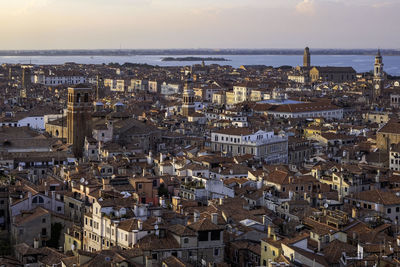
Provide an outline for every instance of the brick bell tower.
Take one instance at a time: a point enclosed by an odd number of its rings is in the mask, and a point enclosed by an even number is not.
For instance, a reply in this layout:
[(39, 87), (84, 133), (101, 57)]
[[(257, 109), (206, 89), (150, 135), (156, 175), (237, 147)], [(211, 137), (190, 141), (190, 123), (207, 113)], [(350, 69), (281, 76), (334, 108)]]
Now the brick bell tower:
[(91, 121), (92, 105), (90, 99), (91, 88), (85, 88), (79, 85), (77, 86), (68, 88), (67, 120), (67, 143), (72, 145), (72, 151), (77, 158), (81, 157), (83, 152), (84, 142), (86, 136), (92, 136), (92, 119)]
[(183, 116), (187, 117), (195, 112), (195, 102), (194, 104), (195, 95), (192, 86), (193, 81), (191, 75), (192, 74), (189, 74), (185, 82), (184, 91), (183, 90), (182, 108), (181, 106)]

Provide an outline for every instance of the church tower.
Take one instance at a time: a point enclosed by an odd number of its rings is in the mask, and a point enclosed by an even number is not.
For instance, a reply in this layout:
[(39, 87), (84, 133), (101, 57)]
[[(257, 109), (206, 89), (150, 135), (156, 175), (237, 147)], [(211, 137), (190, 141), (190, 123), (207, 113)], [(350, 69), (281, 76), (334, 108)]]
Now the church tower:
[(22, 98), (26, 98), (27, 96), (27, 91), (30, 89), (31, 81), (30, 69), (26, 67), (22, 67), (22, 76), (21, 80), (22, 84), (22, 87), (20, 91), (20, 97)]
[(307, 46), (304, 50), (303, 61), (303, 67), (308, 68), (311, 66), (310, 57), (310, 52), (308, 47)]
[(379, 49), (375, 57), (374, 69), (373, 86), (373, 100), (376, 104), (378, 101), (382, 94), (382, 92), (384, 85), (384, 80), (383, 65), (382, 57), (380, 51)]
[(194, 96), (195, 96), (192, 86), (193, 81), (192, 80), (190, 72), (186, 80), (184, 88), (182, 106), (182, 115), (186, 117), (190, 114), (195, 112)]
[(92, 136), (91, 117), (92, 104), (90, 100), (89, 101), (90, 96), (91, 88), (79, 88), (78, 86), (68, 88), (67, 120), (67, 143), (72, 145), (72, 151), (77, 158), (81, 157), (83, 152), (84, 142), (86, 136)]

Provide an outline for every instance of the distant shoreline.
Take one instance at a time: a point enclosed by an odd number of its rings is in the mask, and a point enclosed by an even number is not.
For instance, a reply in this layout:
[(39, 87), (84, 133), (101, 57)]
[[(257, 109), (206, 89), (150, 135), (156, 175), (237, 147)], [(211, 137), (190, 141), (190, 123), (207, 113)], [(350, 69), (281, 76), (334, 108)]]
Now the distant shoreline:
[(163, 60), (161, 61), (230, 61), (229, 59), (218, 57), (166, 57), (161, 59)]
[[(77, 50), (67, 50), (0, 50), (0, 56), (141, 56), (145, 55), (152, 56), (189, 56), (193, 55), (200, 56), (213, 56), (236, 55), (303, 55), (304, 49), (217, 49), (219, 50), (213, 49), (131, 49), (115, 50), (111, 49)], [(311, 55), (375, 55), (378, 49), (310, 49)], [(385, 56), (400, 56), (400, 49), (381, 49), (381, 54)]]

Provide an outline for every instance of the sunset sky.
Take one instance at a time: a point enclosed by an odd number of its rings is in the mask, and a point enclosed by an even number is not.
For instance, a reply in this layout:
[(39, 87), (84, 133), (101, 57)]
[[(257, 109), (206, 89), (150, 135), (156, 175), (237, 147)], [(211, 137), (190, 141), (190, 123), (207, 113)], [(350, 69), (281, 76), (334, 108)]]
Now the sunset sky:
[(305, 46), (316, 48), (400, 48), (400, 39), (398, 27), (400, 23), (400, 0), (12, 0), (1, 0), (0, 17), (0, 30), (1, 36), (0, 49), (47, 49), (148, 48), (301, 48)]

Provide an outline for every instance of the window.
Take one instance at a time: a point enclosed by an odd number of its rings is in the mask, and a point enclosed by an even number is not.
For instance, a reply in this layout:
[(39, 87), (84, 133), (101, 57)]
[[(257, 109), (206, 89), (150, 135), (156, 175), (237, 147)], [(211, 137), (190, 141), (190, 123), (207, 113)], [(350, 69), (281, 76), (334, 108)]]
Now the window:
[(142, 184), (140, 182), (138, 185), (138, 189), (142, 189)]
[(267, 249), (267, 246), (264, 246), (264, 250), (266, 253)]
[(36, 203), (34, 204), (38, 203), (40, 204), (44, 203), (44, 201), (43, 197), (39, 196), (37, 196), (33, 198), (32, 203)]
[(219, 248), (215, 248), (214, 251), (214, 256), (219, 256)]
[(199, 233), (198, 240), (201, 241), (208, 241), (208, 232), (206, 231), (200, 231)]
[(220, 231), (211, 231), (211, 240), (220, 240)]
[(42, 218), (42, 223), (46, 223), (46, 218)]
[(391, 208), (388, 208), (387, 211), (388, 214), (391, 214)]
[(189, 239), (188, 238), (184, 238), (184, 242), (186, 245), (189, 241)]
[(400, 211), (400, 207), (396, 207), (396, 212), (399, 212)]

